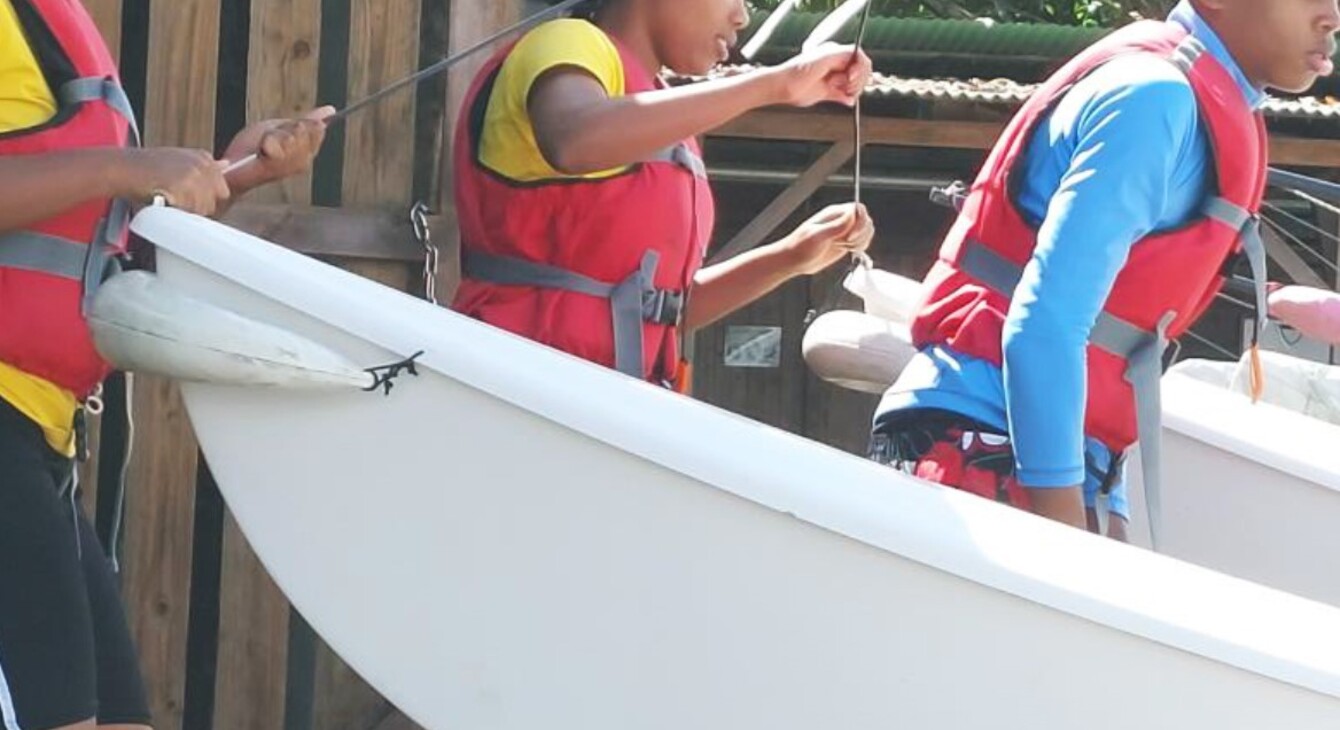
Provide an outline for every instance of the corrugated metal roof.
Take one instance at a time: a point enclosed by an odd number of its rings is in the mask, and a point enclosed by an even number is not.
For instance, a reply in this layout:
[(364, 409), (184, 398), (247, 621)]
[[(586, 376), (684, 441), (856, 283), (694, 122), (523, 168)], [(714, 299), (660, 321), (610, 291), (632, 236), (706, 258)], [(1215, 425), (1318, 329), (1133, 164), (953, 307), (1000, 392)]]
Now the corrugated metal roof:
[[(884, 17), (875, 16), (869, 19), (864, 45), (874, 54), (889, 53), (905, 54), (935, 53), (983, 56), (1031, 57), (1056, 59), (1069, 57), (1109, 33), (1110, 29), (1022, 23), (998, 23), (982, 20), (960, 20)], [(763, 49), (764, 53), (789, 54), (795, 51), (826, 14), (820, 13), (796, 12), (788, 16), (776, 30)], [(849, 42), (854, 38), (856, 23), (849, 23), (837, 37), (838, 41)], [(742, 36), (746, 40), (768, 17), (759, 13)]]
[[(1018, 82), (1010, 79), (937, 79), (913, 78), (876, 73), (865, 91), (867, 98), (900, 99), (916, 99), (930, 101), (948, 101), (996, 105), (1010, 107), (1020, 105), (1035, 92), (1039, 85)], [(1266, 115), (1277, 118), (1324, 119), (1340, 119), (1340, 100), (1330, 97), (1303, 97), (1295, 99), (1269, 99), (1264, 108)], [(710, 78), (736, 74), (751, 70), (753, 66), (730, 66), (719, 69)], [(673, 83), (688, 83), (698, 79), (676, 78)]]

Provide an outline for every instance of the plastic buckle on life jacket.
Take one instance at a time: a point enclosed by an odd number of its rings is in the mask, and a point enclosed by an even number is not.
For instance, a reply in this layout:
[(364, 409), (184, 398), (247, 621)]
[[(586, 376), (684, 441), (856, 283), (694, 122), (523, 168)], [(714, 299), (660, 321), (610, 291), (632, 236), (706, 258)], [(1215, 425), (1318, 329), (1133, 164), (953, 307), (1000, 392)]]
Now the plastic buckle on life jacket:
[(102, 386), (98, 385), (96, 389), (76, 409), (72, 426), (74, 434), (76, 457), (79, 462), (87, 462), (91, 457), (88, 434), (88, 415), (99, 416), (105, 411), (105, 405), (102, 399)]
[(657, 289), (643, 293), (643, 318), (646, 322), (663, 325), (678, 326), (682, 320), (684, 297), (681, 292)]
[(961, 181), (956, 181), (945, 187), (932, 187), (929, 196), (932, 203), (941, 206), (951, 208), (956, 211), (961, 211), (967, 196), (967, 186)]

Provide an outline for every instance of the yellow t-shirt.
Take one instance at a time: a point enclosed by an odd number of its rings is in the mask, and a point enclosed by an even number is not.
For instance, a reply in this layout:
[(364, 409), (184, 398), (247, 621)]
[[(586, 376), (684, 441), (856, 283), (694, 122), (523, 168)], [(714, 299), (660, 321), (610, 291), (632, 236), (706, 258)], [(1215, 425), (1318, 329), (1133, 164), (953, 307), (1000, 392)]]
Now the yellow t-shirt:
[[(56, 113), (56, 102), (24, 35), (10, 0), (0, 0), (0, 133), (34, 127), (51, 119)], [(50, 446), (59, 453), (71, 456), (74, 452), (73, 419), (78, 404), (74, 394), (47, 381), (0, 362), (0, 396), (41, 427)]]
[[(622, 96), (625, 92), (624, 68), (617, 47), (603, 31), (585, 20), (562, 19), (543, 24), (526, 35), (514, 48), (500, 69), (486, 111), (480, 143), (480, 161), (487, 168), (512, 180), (523, 182), (575, 177), (555, 170), (544, 157), (539, 148), (528, 112), (528, 100), (532, 85), (545, 73), (559, 66), (577, 67), (587, 72), (600, 82), (610, 97)], [(619, 174), (621, 168), (579, 176), (583, 178), (601, 178)]]

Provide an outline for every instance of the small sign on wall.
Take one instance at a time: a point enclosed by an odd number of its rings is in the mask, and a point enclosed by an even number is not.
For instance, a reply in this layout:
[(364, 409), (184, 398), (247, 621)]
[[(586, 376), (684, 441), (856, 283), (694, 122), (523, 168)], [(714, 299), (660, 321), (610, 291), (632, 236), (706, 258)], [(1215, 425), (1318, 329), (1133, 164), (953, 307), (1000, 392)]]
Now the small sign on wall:
[(724, 354), (724, 363), (727, 367), (748, 368), (780, 368), (781, 360), (782, 328), (763, 326), (728, 326), (726, 332)]

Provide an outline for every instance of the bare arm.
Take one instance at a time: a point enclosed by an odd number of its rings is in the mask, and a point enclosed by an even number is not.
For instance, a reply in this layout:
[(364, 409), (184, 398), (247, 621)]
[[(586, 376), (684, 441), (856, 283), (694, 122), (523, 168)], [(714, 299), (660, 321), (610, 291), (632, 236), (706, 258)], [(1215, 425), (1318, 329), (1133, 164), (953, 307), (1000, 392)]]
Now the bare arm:
[(864, 252), (873, 240), (874, 228), (865, 207), (853, 204), (830, 206), (814, 216), (781, 241), (761, 247), (700, 271), (694, 281), (685, 315), (685, 326), (688, 331), (703, 327), (764, 296), (793, 277), (815, 273), (854, 253)]
[(827, 46), (780, 66), (737, 76), (675, 88), (610, 98), (600, 82), (583, 70), (562, 66), (542, 75), (531, 90), (527, 107), (541, 152), (555, 169), (568, 174), (585, 174), (621, 167), (641, 161), (663, 148), (711, 130), (755, 108), (775, 104), (809, 106), (824, 101), (852, 104), (869, 75), (869, 59), (847, 47)]
[(711, 267), (701, 270), (695, 278), (685, 315), (684, 327), (688, 332), (707, 326), (736, 310), (766, 295), (796, 275), (792, 257), (783, 246), (773, 245), (758, 248)]
[(180, 149), (129, 150), (114, 148), (92, 148), (42, 154), (0, 157), (0, 232), (12, 231), (52, 217), (88, 201), (117, 197), (125, 198), (134, 203), (145, 203), (157, 192), (166, 193), (178, 206), (197, 212), (212, 213), (220, 200), (228, 198), (220, 167), (206, 152)]
[(207, 151), (172, 148), (128, 149), (109, 147), (81, 149), (26, 156), (0, 156), (0, 228), (0, 233), (17, 230), (55, 216), (88, 201), (119, 197), (139, 206), (148, 203), (156, 195), (162, 195), (176, 208), (207, 216), (223, 213), (234, 191), (241, 194), (252, 188), (308, 170), (325, 137), (325, 120), (334, 110), (325, 106), (294, 120), (273, 120), (255, 124), (242, 131), (230, 146), (225, 159), (239, 159), (255, 151), (260, 158), (253, 164), (224, 178), (223, 170), (229, 162), (214, 160)]
[(1036, 514), (1082, 529), (1087, 529), (1088, 525), (1081, 486), (1060, 488), (1025, 488), (1030, 498), (1032, 511)]

